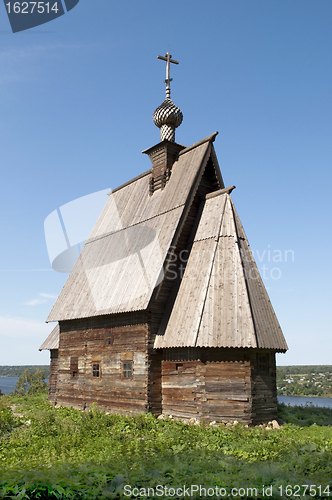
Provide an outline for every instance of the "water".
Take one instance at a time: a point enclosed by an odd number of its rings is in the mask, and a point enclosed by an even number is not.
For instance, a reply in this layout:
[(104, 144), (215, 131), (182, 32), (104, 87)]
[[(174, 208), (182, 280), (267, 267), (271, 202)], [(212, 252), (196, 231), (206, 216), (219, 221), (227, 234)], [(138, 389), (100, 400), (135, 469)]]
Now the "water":
[(15, 389), (15, 384), (17, 383), (18, 379), (18, 377), (0, 377), (0, 388), (3, 394), (8, 394), (9, 392), (13, 392)]
[(297, 396), (278, 396), (278, 403), (285, 403), (286, 405), (295, 406), (304, 406), (307, 404), (312, 404), (315, 406), (332, 408), (332, 398), (309, 397)]
[[(3, 394), (7, 394), (10, 392), (14, 392), (15, 388), (15, 384), (17, 383), (18, 379), (18, 377), (0, 377), (0, 388)], [(48, 383), (48, 379), (45, 379), (45, 382)]]

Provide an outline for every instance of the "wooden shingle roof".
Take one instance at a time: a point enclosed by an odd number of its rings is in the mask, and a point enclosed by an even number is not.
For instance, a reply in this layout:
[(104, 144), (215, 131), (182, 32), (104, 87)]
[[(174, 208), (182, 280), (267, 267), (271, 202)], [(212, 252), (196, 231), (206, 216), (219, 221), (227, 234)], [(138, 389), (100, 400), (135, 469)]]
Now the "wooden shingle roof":
[(223, 187), (222, 181), (212, 144), (217, 134), (213, 134), (202, 141), (181, 151), (178, 159), (172, 167), (172, 174), (164, 189), (155, 192), (153, 196), (149, 196), (149, 172), (115, 190), (110, 196), (102, 212), (56, 302), (46, 321), (59, 321), (132, 311), (143, 310), (148, 307), (154, 288), (162, 280), (163, 266), (177, 229), (191, 200), (195, 188), (210, 157), (221, 179), (220, 186)]
[(173, 305), (168, 318), (164, 318), (155, 341), (154, 348), (189, 347), (211, 347), (266, 348), (284, 352), (288, 348), (249, 247), (248, 242), (230, 196), (226, 193), (222, 194), (213, 193), (207, 197), (190, 252), (184, 275)]

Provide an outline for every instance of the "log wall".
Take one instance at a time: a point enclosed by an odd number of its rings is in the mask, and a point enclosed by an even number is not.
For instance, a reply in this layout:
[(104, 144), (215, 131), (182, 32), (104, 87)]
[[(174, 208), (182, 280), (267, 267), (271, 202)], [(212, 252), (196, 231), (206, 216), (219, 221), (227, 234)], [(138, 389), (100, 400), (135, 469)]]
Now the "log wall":
[[(84, 409), (95, 402), (110, 412), (130, 414), (150, 411), (157, 415), (162, 413), (185, 419), (195, 418), (208, 421), (225, 422), (236, 420), (248, 424), (257, 424), (277, 418), (276, 376), (275, 355), (273, 351), (253, 349), (207, 348), (153, 349), (154, 329), (149, 326), (150, 318), (144, 315), (127, 314), (122, 315), (64, 322), (60, 323), (60, 341), (59, 350), (52, 350), (49, 386), (49, 399), (57, 404)], [(125, 378), (123, 368), (131, 367), (132, 378)], [(99, 369), (95, 377), (93, 367)]]
[(246, 349), (187, 349), (164, 349), (162, 364), (162, 401), (163, 413), (185, 419), (195, 418), (202, 420), (221, 422), (238, 421), (247, 424), (254, 424), (276, 419), (275, 364), (273, 352), (259, 351), (259, 355), (267, 357), (264, 374), (258, 367), (258, 350)]
[(252, 389), (253, 407), (252, 411), (253, 415), (252, 420), (252, 424), (257, 424), (267, 422), (277, 418), (277, 400), (276, 377), (276, 368), (275, 355), (274, 351), (260, 350), (255, 349), (251, 354), (252, 372)]
[(148, 402), (149, 406), (148, 408), (150, 412), (158, 416), (162, 413), (162, 399), (161, 376), (161, 368), (162, 356), (160, 352), (156, 352), (151, 349), (149, 352), (149, 359), (148, 382)]
[(57, 379), (58, 373), (58, 349), (51, 349), (50, 352), (50, 363), (49, 384), (49, 400), (54, 402), (56, 398)]
[[(84, 409), (95, 402), (110, 412), (131, 414), (149, 411), (148, 388), (148, 327), (147, 323), (137, 323), (137, 320), (143, 321), (144, 317), (139, 318), (135, 315), (128, 315), (116, 317), (104, 317), (64, 322), (60, 322), (60, 338), (58, 362), (58, 376), (55, 400), (58, 405), (71, 406)], [(124, 363), (132, 369), (124, 374)], [(126, 378), (130, 374), (133, 378)]]

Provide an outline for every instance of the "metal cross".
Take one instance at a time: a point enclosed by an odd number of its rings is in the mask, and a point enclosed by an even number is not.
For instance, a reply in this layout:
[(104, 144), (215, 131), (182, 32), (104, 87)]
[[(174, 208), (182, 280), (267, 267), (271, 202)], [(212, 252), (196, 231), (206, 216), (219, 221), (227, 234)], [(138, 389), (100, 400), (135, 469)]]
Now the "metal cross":
[(179, 64), (179, 62), (175, 60), (172, 59), (172, 56), (168, 51), (165, 55), (165, 57), (161, 56), (158, 55), (157, 58), (166, 61), (166, 80), (164, 80), (164, 83), (166, 83), (166, 98), (170, 98), (170, 82), (174, 79), (170, 78), (170, 63)]

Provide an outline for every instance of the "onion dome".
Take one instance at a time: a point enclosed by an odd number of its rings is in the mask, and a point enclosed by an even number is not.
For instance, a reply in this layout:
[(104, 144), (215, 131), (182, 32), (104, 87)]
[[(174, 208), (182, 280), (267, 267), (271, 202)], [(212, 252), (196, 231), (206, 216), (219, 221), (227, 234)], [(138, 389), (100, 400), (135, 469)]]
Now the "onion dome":
[(168, 96), (161, 105), (154, 111), (153, 116), (153, 120), (155, 124), (160, 130), (160, 135), (161, 141), (166, 140), (171, 142), (175, 142), (175, 129), (181, 125), (183, 119), (183, 115), (181, 111), (173, 102)]
[(173, 102), (170, 97), (171, 92), (170, 83), (172, 80), (170, 77), (170, 63), (178, 65), (178, 61), (172, 59), (172, 55), (168, 52), (163, 56), (158, 56), (158, 58), (166, 62), (166, 80), (163, 81), (166, 83), (166, 98), (162, 104), (153, 112), (153, 120), (155, 124), (160, 130), (160, 134), (161, 142), (167, 140), (171, 142), (175, 142), (175, 129), (182, 123), (183, 115), (181, 111)]

